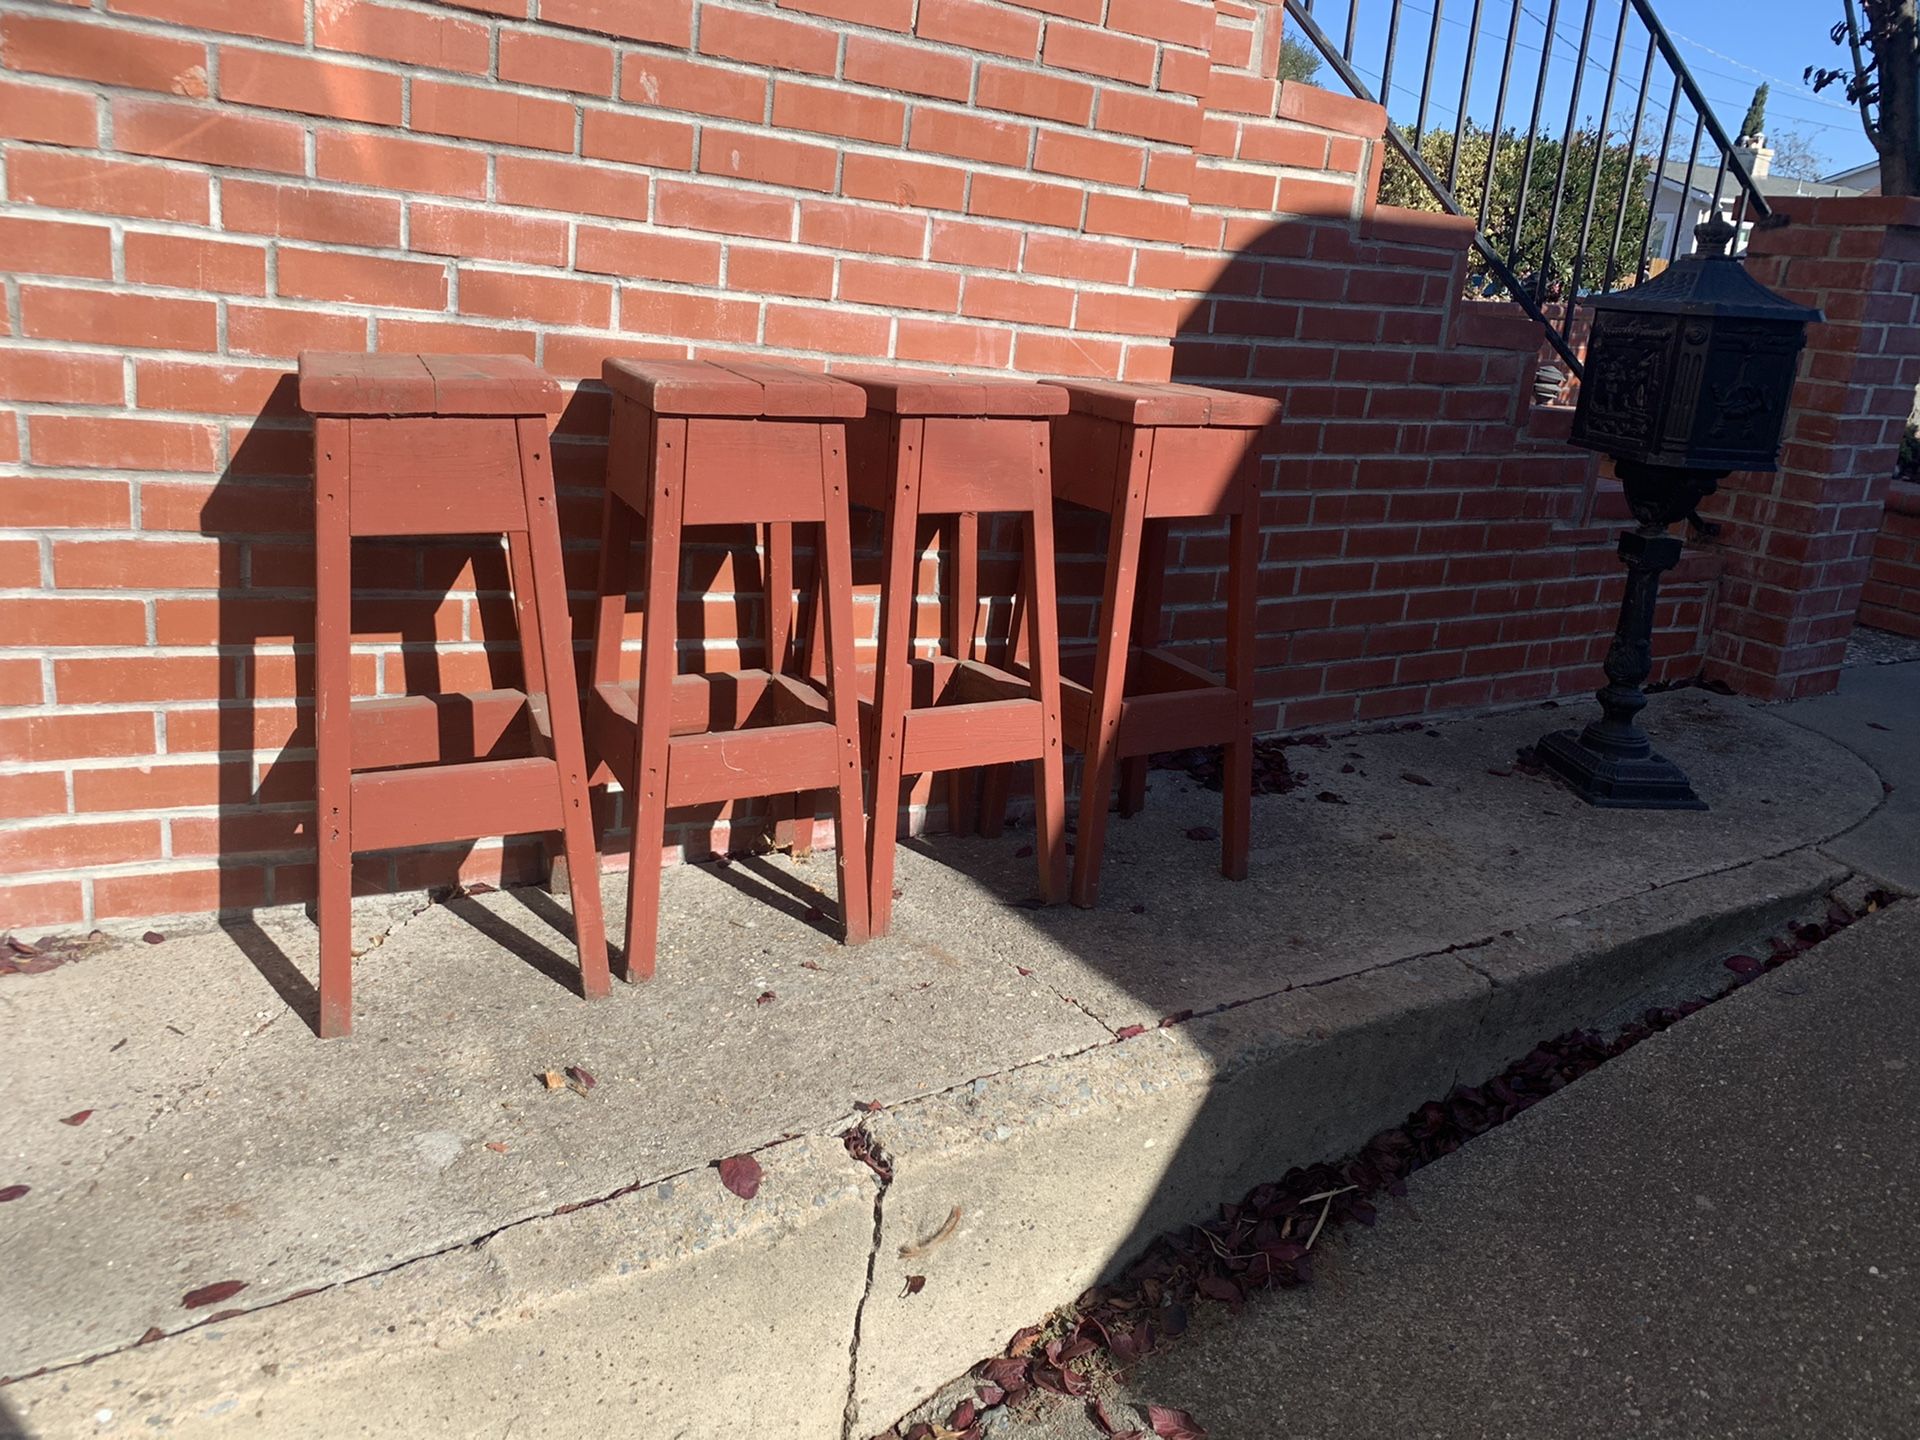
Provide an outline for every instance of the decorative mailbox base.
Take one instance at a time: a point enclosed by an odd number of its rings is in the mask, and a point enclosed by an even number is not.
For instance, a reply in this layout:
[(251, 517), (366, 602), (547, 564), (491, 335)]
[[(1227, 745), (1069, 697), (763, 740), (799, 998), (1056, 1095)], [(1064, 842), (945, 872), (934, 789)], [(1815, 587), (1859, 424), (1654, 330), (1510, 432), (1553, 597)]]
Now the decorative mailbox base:
[(1603, 715), (1580, 731), (1567, 730), (1549, 734), (1538, 743), (1537, 752), (1544, 767), (1568, 783), (1581, 798), (1599, 807), (1680, 810), (1706, 810), (1684, 771), (1656, 751), (1635, 718), (1648, 702), (1642, 686), (1651, 669), (1651, 641), (1660, 574), (1677, 563), (1683, 544), (1657, 524), (1621, 534), (1618, 553), (1629, 571), (1618, 624), (1604, 667), (1609, 683), (1596, 692)]

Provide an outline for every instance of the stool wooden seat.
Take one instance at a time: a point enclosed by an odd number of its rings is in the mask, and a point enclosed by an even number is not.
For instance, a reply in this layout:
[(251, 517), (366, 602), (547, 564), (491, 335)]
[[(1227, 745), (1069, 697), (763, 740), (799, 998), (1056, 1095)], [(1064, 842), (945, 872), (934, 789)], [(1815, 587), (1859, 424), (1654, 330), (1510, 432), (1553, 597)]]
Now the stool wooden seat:
[[(1264, 433), (1279, 420), (1279, 403), (1266, 397), (1167, 383), (1067, 381), (1072, 411), (1054, 425), (1053, 494), (1060, 500), (1111, 516), (1097, 643), (1063, 653), (1062, 707), (1065, 742), (1084, 752), (1072, 892), (1075, 905), (1096, 903), (1114, 775), (1121, 771), (1121, 814), (1134, 815), (1144, 801), (1147, 757), (1154, 752), (1217, 744), (1225, 746), (1221, 871), (1230, 879), (1245, 878), (1250, 840), (1255, 612), (1260, 551), (1257, 469)], [(1229, 519), (1225, 679), (1159, 647), (1169, 523), (1177, 519)]]
[[(523, 833), (560, 831), (568, 862), (583, 993), (591, 999), (608, 993), (607, 959), (548, 440), (548, 416), (559, 409), (559, 386), (520, 356), (309, 354), (299, 359), (299, 403), (315, 419), (316, 627), (315, 673), (318, 823), (319, 1027), (322, 1037), (345, 1035), (351, 1026), (351, 857), (360, 851)], [(504, 533), (523, 658), (525, 689), (351, 700), (351, 540), (363, 536), (430, 536)], [(515, 723), (525, 720), (534, 756), (483, 759)]]
[[(972, 828), (973, 769), (1020, 761), (1037, 762), (1038, 839), (1035, 847), (1043, 898), (1051, 904), (1064, 898), (1067, 873), (1050, 468), (1051, 420), (1066, 413), (1068, 396), (1054, 384), (930, 371), (855, 368), (835, 372), (865, 390), (869, 412), (852, 430), (852, 502), (886, 513), (885, 558), (880, 603), (880, 643), (872, 685), (874, 801), (870, 886), (873, 935), (889, 930), (902, 776), (952, 771), (950, 809), (956, 831)], [(1021, 591), (1031, 672), (1023, 676), (988, 663), (978, 643), (980, 514), (1017, 513), (1025, 551)], [(939, 654), (916, 658), (914, 640), (920, 524), (935, 517), (948, 533), (946, 632)]]
[[(666, 811), (672, 807), (820, 789), (833, 790), (838, 885), (846, 943), (867, 937), (866, 856), (847, 491), (847, 422), (866, 413), (862, 390), (825, 376), (783, 366), (737, 362), (608, 360), (602, 370), (613, 404), (588, 717), (596, 773), (607, 771), (633, 796), (633, 833), (624, 977), (643, 980), (655, 971)], [(821, 526), (824, 607), (823, 685), (789, 672), (791, 573), (770, 587), (768, 667), (722, 674), (677, 674), (677, 612), (682, 536), (688, 525), (744, 525), (779, 527), (787, 555), (795, 523)], [(636, 527), (647, 558), (638, 685), (622, 684), (619, 669)]]

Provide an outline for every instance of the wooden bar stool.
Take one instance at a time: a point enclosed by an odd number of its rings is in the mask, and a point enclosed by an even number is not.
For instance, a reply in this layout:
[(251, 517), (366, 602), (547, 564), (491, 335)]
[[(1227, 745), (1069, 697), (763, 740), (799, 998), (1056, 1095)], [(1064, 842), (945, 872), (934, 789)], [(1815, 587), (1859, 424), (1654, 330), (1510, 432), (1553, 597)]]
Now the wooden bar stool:
[[(870, 875), (871, 934), (884, 935), (889, 927), (902, 776), (952, 770), (954, 829), (972, 828), (972, 769), (1030, 760), (1038, 764), (1038, 862), (1043, 898), (1050, 904), (1064, 898), (1066, 885), (1065, 818), (1050, 469), (1050, 418), (1066, 414), (1067, 395), (1055, 385), (931, 372), (853, 369), (837, 373), (865, 390), (870, 413), (852, 432), (852, 501), (887, 515), (879, 648), (873, 682), (874, 810)], [(1035, 658), (1026, 677), (987, 663), (978, 641), (979, 517), (983, 512), (1019, 515), (1025, 551), (1022, 582), (1027, 650)], [(949, 533), (947, 626), (941, 652), (927, 659), (914, 656), (920, 525), (923, 517), (939, 517)]]
[[(299, 403), (315, 420), (316, 624), (315, 657), (321, 1036), (345, 1035), (351, 1027), (351, 857), (360, 851), (532, 832), (560, 831), (568, 862), (583, 994), (593, 999), (608, 993), (607, 956), (548, 441), (548, 416), (559, 409), (559, 385), (522, 357), (304, 353), (299, 360)], [(495, 534), (506, 535), (525, 689), (350, 700), (351, 542), (354, 537)], [(534, 756), (489, 759), (523, 718)]]
[[(1134, 815), (1144, 801), (1147, 759), (1154, 752), (1224, 744), (1222, 873), (1232, 880), (1246, 877), (1250, 839), (1255, 611), (1260, 557), (1258, 467), (1263, 433), (1279, 419), (1279, 403), (1268, 398), (1175, 384), (1068, 381), (1072, 412), (1054, 425), (1053, 496), (1111, 517), (1097, 643), (1063, 651), (1062, 703), (1065, 741), (1085, 754), (1078, 813), (1072, 899), (1083, 908), (1096, 903), (1115, 771), (1121, 772), (1121, 814)], [(1159, 647), (1169, 521), (1230, 518), (1225, 680)], [(996, 794), (990, 811), (1005, 804)]]
[[(814, 789), (833, 790), (837, 870), (845, 941), (857, 945), (869, 932), (847, 488), (846, 422), (866, 413), (860, 389), (812, 372), (767, 364), (607, 360), (602, 372), (614, 400), (587, 724), (596, 762), (634, 798), (624, 977), (634, 981), (654, 974), (657, 948), (661, 864), (668, 808)], [(786, 671), (789, 591), (768, 599), (780, 643), (770, 646), (768, 668), (717, 674), (677, 674), (677, 608), (683, 530), (690, 525), (768, 526), (790, 552), (792, 525), (817, 523), (822, 531), (825, 685)], [(622, 684), (619, 669), (636, 524), (647, 556), (640, 675), (637, 686)]]

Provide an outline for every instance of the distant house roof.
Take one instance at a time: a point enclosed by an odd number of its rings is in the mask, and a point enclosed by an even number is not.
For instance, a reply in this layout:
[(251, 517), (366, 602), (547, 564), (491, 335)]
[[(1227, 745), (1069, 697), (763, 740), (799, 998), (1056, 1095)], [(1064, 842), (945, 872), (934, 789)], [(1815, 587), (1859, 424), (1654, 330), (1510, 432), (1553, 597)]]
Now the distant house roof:
[(1826, 183), (1841, 186), (1848, 186), (1862, 194), (1878, 194), (1880, 182), (1880, 162), (1876, 159), (1824, 177)]
[[(1814, 181), (1773, 174), (1769, 174), (1755, 181), (1759, 192), (1765, 198), (1846, 196), (1861, 193), (1857, 186), (1827, 181)], [(1718, 162), (1697, 164), (1690, 168), (1683, 162), (1669, 161), (1662, 164), (1659, 171), (1662, 184), (1691, 189), (1704, 197), (1712, 193), (1719, 168)], [(1721, 196), (1729, 200), (1738, 192), (1730, 167), (1721, 181)]]

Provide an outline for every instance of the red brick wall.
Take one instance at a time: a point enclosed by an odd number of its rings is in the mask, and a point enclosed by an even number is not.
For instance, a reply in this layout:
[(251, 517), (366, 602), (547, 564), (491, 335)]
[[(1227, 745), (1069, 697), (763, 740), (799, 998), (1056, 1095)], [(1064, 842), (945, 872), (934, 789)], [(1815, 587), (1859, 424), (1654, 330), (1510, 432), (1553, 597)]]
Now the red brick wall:
[[(1609, 495), (1524, 400), (1535, 339), (1507, 315), (1459, 305), (1460, 232), (1373, 209), (1378, 109), (1273, 79), (1279, 17), (1264, 5), (1198, 0), (101, 0), (0, 7), (0, 909), (0, 925), (43, 925), (304, 900), (310, 891), (310, 442), (285, 376), (301, 347), (518, 351), (569, 381), (593, 376), (608, 353), (782, 355), (810, 365), (876, 357), (1052, 374), (1183, 376), (1278, 390), (1289, 413), (1268, 477), (1261, 723), (1330, 725), (1585, 689), (1610, 624)], [(367, 693), (512, 682), (511, 619), (497, 550), (366, 545), (358, 559), (356, 684)], [(568, 405), (556, 446), (574, 586), (588, 587), (606, 405), (590, 385)], [(753, 571), (750, 546), (717, 542), (701, 551), (682, 607), (707, 663), (732, 662), (758, 614), (731, 591)], [(368, 889), (514, 874), (531, 851), (484, 845), (365, 862)], [(1184, 538), (1170, 585), (1174, 633), (1204, 649), (1216, 620), (1218, 539)], [(1695, 665), (1711, 577), (1698, 568), (1669, 588), (1668, 669)]]
[(1895, 481), (1889, 489), (1884, 515), (1874, 547), (1858, 617), (1862, 623), (1920, 638), (1920, 485)]
[(1708, 670), (1744, 693), (1774, 700), (1834, 690), (1879, 533), (1883, 507), (1920, 371), (1920, 197), (1844, 197), (1778, 202), (1775, 216), (1751, 234), (1747, 266), (1757, 280), (1824, 312), (1824, 322), (1811, 327), (1789, 414), (1777, 473), (1731, 475), (1713, 505), (1728, 524), (1719, 547), (1725, 560), (1724, 611), (1709, 648)]

